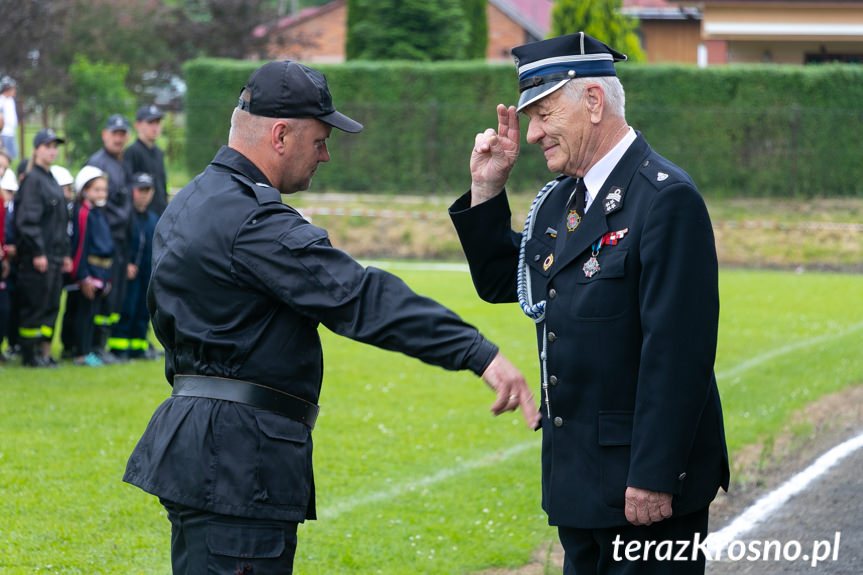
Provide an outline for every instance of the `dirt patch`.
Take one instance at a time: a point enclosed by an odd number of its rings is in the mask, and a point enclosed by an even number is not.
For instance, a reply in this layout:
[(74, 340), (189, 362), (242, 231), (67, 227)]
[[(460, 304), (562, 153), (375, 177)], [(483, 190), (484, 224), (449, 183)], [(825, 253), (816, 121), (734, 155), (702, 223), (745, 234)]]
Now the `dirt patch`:
[[(732, 484), (729, 493), (720, 492), (711, 507), (710, 530), (714, 531), (724, 526), (766, 492), (778, 486), (796, 472), (806, 467), (826, 451), (858, 433), (863, 427), (863, 385), (857, 384), (839, 392), (827, 395), (792, 415), (789, 423), (771, 442), (755, 444), (741, 449), (733, 458)], [(550, 541), (542, 544), (534, 553), (530, 563), (515, 569), (492, 569), (478, 572), (473, 575), (545, 575), (562, 572), (563, 551), (558, 541)]]

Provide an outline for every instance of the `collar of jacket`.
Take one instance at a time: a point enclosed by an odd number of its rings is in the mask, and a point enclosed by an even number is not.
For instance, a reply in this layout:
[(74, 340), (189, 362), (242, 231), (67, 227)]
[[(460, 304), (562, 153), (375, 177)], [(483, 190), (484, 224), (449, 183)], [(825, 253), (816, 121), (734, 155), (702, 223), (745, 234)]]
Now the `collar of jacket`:
[[(574, 234), (566, 243), (560, 254), (556, 254), (554, 263), (549, 279), (561, 271), (576, 259), (596, 241), (609, 231), (607, 219), (611, 214), (622, 209), (625, 197), (625, 193), (645, 156), (651, 152), (650, 147), (640, 132), (636, 131), (637, 137), (606, 180), (591, 207), (585, 215), (583, 220)], [(604, 202), (608, 194), (614, 188), (619, 188), (621, 196), (614, 209), (607, 212), (604, 208)], [(562, 186), (563, 190), (571, 190), (572, 186)]]

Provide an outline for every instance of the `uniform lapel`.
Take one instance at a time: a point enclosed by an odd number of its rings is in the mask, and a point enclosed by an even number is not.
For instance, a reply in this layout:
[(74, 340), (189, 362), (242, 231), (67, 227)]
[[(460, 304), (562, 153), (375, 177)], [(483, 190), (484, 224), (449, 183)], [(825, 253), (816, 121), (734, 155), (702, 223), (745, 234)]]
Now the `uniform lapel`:
[[(596, 241), (609, 231), (607, 219), (609, 215), (622, 209), (626, 190), (629, 186), (643, 159), (651, 151), (646, 141), (637, 131), (637, 137), (608, 178), (579, 225), (570, 238), (559, 239), (554, 263), (549, 279), (575, 260)], [(566, 232), (564, 227), (563, 236)]]

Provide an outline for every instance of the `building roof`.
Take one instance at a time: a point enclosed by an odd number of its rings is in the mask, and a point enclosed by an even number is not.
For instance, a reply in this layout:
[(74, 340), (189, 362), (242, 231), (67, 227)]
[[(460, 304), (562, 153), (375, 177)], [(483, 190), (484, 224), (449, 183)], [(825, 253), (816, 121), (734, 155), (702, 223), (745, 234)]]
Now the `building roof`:
[(692, 19), (701, 20), (701, 11), (694, 6), (695, 2), (686, 2), (670, 0), (623, 0), (621, 11), (623, 14), (641, 19), (650, 20), (681, 20)]
[(253, 32), (254, 37), (262, 37), (274, 30), (282, 30), (294, 27), (305, 22), (342, 7), (346, 4), (346, 0), (334, 0), (323, 5), (310, 7), (301, 10), (294, 15), (290, 15), (282, 17), (273, 25), (261, 25), (256, 27)]
[(546, 37), (550, 29), (550, 16), (553, 0), (489, 0), (489, 2), (523, 28), (531, 35), (538, 39), (542, 39)]

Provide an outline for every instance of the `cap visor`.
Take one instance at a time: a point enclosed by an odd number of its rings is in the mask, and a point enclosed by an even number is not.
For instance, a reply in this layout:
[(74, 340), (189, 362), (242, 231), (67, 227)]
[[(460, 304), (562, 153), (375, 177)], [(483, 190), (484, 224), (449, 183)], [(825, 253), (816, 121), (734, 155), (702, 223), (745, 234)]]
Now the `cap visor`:
[(521, 112), (526, 107), (532, 104), (546, 96), (558, 90), (571, 80), (567, 78), (556, 84), (546, 84), (527, 89), (521, 93), (517, 107), (517, 112)]
[(363, 129), (363, 125), (342, 114), (337, 111), (332, 112), (332, 113), (317, 117), (317, 119), (343, 131), (351, 133), (358, 133)]

